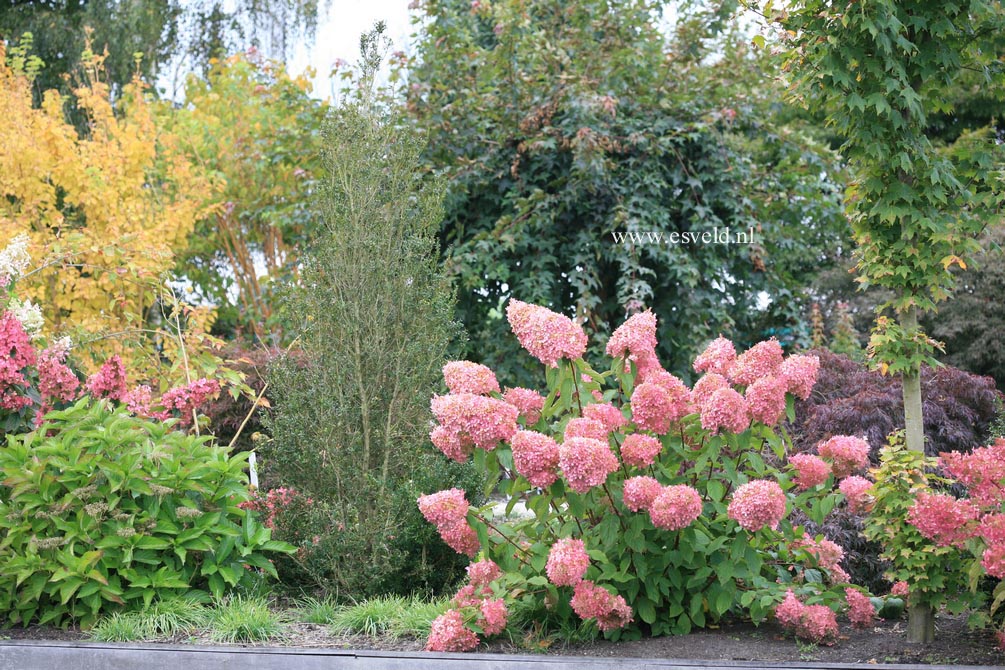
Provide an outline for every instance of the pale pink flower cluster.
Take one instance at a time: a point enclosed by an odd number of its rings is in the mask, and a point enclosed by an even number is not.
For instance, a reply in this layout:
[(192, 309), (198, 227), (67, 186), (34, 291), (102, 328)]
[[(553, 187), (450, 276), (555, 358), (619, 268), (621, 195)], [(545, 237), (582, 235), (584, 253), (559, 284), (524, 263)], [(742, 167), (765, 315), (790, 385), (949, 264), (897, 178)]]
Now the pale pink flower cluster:
[(616, 431), (625, 426), (628, 422), (621, 410), (609, 403), (594, 403), (583, 408), (583, 417), (601, 422), (608, 433)]
[(696, 358), (693, 364), (694, 369), (698, 372), (713, 373), (725, 377), (736, 360), (736, 351), (733, 343), (724, 337), (720, 336), (706, 347), (704, 351)]
[(632, 511), (648, 510), (657, 496), (662, 492), (663, 487), (655, 478), (648, 476), (637, 476), (623, 480), (623, 502)]
[(785, 381), (789, 392), (803, 400), (808, 399), (818, 377), (820, 362), (818, 357), (814, 355), (794, 355), (785, 359), (782, 363), (779, 370), (780, 375)]
[(496, 635), (502, 633), (506, 628), (508, 617), (508, 611), (505, 602), (503, 598), (487, 598), (481, 601), (480, 610), (480, 615), (476, 622), (478, 626), (482, 628), (486, 636)]
[(500, 387), (494, 372), (486, 366), (468, 361), (453, 361), (447, 363), (443, 368), (443, 375), (449, 391), (454, 394), (469, 393), (480, 395), (487, 395), (500, 392)]
[(163, 394), (160, 401), (165, 411), (177, 411), (180, 415), (180, 421), (182, 425), (189, 425), (192, 421), (194, 410), (212, 397), (218, 394), (221, 388), (217, 381), (204, 378), (200, 378), (184, 386), (173, 388)]
[(520, 411), (509, 403), (490, 397), (467, 393), (434, 396), (430, 407), (439, 424), (433, 430), (430, 437), (434, 445), (450, 458), (459, 462), (464, 462), (474, 447), (490, 450), (495, 448), (499, 441), (510, 439), (518, 429), (517, 420)]
[(584, 620), (592, 618), (596, 619), (598, 627), (601, 631), (615, 630), (624, 627), (633, 620), (632, 611), (622, 596), (612, 594), (602, 587), (588, 580), (582, 580), (576, 584), (573, 596), (570, 603), (575, 613)]
[(853, 474), (857, 471), (864, 469), (869, 463), (870, 448), (868, 442), (857, 437), (839, 435), (832, 437), (817, 447), (818, 454), (823, 458), (832, 462), (832, 467), (835, 477), (839, 479)]
[(435, 525), (442, 539), (453, 549), (459, 553), (473, 557), (478, 552), (480, 545), (477, 533), (468, 523), (466, 517), (470, 506), (463, 490), (452, 488), (450, 489), (419, 497), (417, 502), (420, 510), (426, 520)]
[(582, 540), (570, 538), (561, 538), (552, 545), (546, 564), (546, 572), (549, 580), (556, 586), (574, 586), (582, 580), (590, 564), (590, 560)]
[(653, 464), (662, 450), (662, 444), (658, 438), (639, 433), (634, 433), (625, 437), (620, 449), (621, 456), (626, 465), (642, 468)]
[(559, 448), (559, 465), (570, 488), (577, 493), (585, 493), (593, 487), (603, 485), (609, 474), (617, 470), (619, 466), (617, 458), (606, 443), (595, 439), (577, 437), (566, 440)]
[(894, 583), (891, 589), (890, 594), (894, 596), (904, 598), (908, 596), (910, 592), (909, 584), (905, 581), (899, 581)]
[(742, 527), (751, 532), (755, 532), (767, 527), (775, 530), (778, 524), (785, 515), (786, 509), (786, 496), (777, 482), (765, 480), (754, 480), (740, 486), (734, 493), (727, 510), (728, 516), (736, 521)]
[(601, 441), (606, 441), (608, 436), (608, 431), (603, 423), (596, 420), (585, 418), (573, 418), (567, 422), (564, 434), (566, 440), (577, 437), (583, 437), (590, 438)]
[(934, 541), (940, 546), (952, 546), (962, 548), (967, 539), (975, 535), (980, 509), (970, 501), (958, 499), (946, 494), (933, 494), (920, 491), (914, 504), (908, 511), (908, 522), (914, 525), (923, 536)]
[(845, 589), (846, 601), (849, 607), (848, 614), (849, 620), (854, 627), (859, 628), (867, 628), (871, 626), (876, 616), (876, 610), (868, 597), (859, 590), (850, 587)]
[(25, 368), (36, 364), (36, 354), (29, 337), (19, 320), (7, 310), (0, 317), (0, 409), (17, 411), (32, 404), (31, 399), (21, 390), (15, 387), (28, 385), (23, 373)]
[(641, 428), (660, 434), (666, 434), (674, 423), (688, 414), (690, 407), (690, 393), (686, 386), (679, 379), (668, 373), (653, 376), (653, 381), (644, 382), (635, 388), (631, 397), (632, 420)]
[(107, 398), (118, 401), (123, 400), (127, 392), (126, 373), (121, 359), (117, 354), (107, 360), (98, 371), (87, 380), (85, 387), (89, 394), (96, 398)]
[(523, 347), (533, 356), (549, 367), (556, 367), (559, 359), (575, 360), (582, 357), (585, 352), (588, 342), (586, 334), (581, 327), (567, 317), (542, 307), (510, 299), (506, 312), (511, 328)]
[(523, 418), (526, 426), (531, 426), (537, 423), (541, 416), (541, 412), (543, 408), (546, 398), (540, 394), (532, 390), (519, 387), (507, 389), (503, 396), (504, 401), (518, 408), (519, 416)]
[(799, 490), (807, 490), (826, 482), (831, 473), (831, 466), (826, 462), (817, 456), (806, 454), (795, 454), (788, 459), (789, 463), (796, 471), (794, 482)]
[(758, 343), (737, 357), (730, 367), (726, 376), (735, 384), (746, 386), (750, 385), (762, 378), (773, 376), (777, 373), (784, 360), (783, 350), (777, 340), (772, 339)]
[(842, 479), (839, 485), (839, 490), (845, 497), (849, 507), (850, 511), (856, 514), (863, 514), (871, 510), (873, 499), (869, 492), (873, 486), (872, 482), (865, 478), (860, 476), (851, 476)]
[(787, 386), (785, 380), (780, 377), (765, 377), (757, 380), (747, 387), (745, 394), (745, 399), (750, 411), (752, 421), (757, 422), (770, 426), (776, 425), (785, 414)]
[(692, 390), (691, 396), (692, 402), (699, 410), (711, 397), (715, 392), (724, 389), (729, 388), (729, 383), (727, 379), (718, 373), (707, 373), (696, 382)]
[(650, 517), (654, 526), (662, 529), (674, 531), (683, 529), (695, 521), (700, 515), (702, 511), (702, 500), (699, 492), (690, 486), (682, 485), (665, 486), (652, 502), (649, 508)]
[(940, 463), (946, 471), (967, 487), (970, 499), (983, 509), (997, 509), (1005, 498), (1005, 439), (999, 438), (991, 445), (975, 449), (971, 453), (949, 452), (940, 454)]
[(838, 626), (835, 613), (829, 608), (823, 605), (816, 605), (808, 606), (801, 602), (790, 589), (787, 593), (785, 599), (775, 609), (775, 615), (780, 625), (792, 631), (796, 636), (817, 643), (831, 643), (838, 637)]
[(735, 390), (731, 388), (725, 388), (714, 392), (702, 406), (700, 412), (701, 426), (715, 435), (722, 429), (732, 433), (741, 433), (749, 427), (751, 418), (748, 405), (744, 398)]
[(39, 392), (43, 400), (47, 404), (53, 401), (69, 402), (75, 398), (80, 385), (79, 381), (72, 371), (64, 362), (67, 354), (66, 350), (49, 348), (43, 351), (38, 355)]
[(524, 430), (519, 430), (510, 440), (515, 470), (529, 481), (535, 487), (544, 488), (550, 486), (557, 478), (557, 469), (559, 462), (559, 447), (555, 440), (548, 436), (534, 431)]
[(982, 557), (982, 565), (990, 576), (998, 578), (1005, 578), (1005, 515), (997, 513), (985, 515), (981, 521), (977, 532), (987, 545)]
[(487, 586), (493, 581), (502, 576), (502, 571), (496, 563), (488, 558), (472, 563), (467, 566), (466, 570), (468, 577), (470, 583), (476, 587), (483, 587)]
[(826, 570), (830, 577), (832, 583), (845, 583), (850, 582), (850, 575), (841, 567), (840, 563), (844, 556), (843, 548), (836, 543), (825, 538), (818, 541), (808, 537), (803, 537), (793, 542), (789, 547), (794, 550), (803, 550), (813, 558), (817, 566)]
[(478, 636), (465, 625), (463, 614), (458, 609), (451, 609), (433, 620), (426, 646), (426, 651), (447, 652), (461, 652), (473, 650), (478, 646), (479, 642)]
[(607, 355), (613, 358), (628, 355), (642, 356), (655, 350), (657, 343), (656, 335), (657, 327), (657, 320), (655, 314), (650, 310), (633, 315), (614, 332), (607, 343), (606, 350)]

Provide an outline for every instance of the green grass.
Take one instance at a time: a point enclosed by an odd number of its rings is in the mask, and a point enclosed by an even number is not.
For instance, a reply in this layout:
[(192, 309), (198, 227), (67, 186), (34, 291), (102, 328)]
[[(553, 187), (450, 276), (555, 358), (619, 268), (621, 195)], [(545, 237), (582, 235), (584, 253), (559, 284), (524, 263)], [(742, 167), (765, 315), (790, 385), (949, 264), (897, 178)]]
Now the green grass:
[(306, 623), (321, 624), (325, 625), (332, 624), (336, 615), (341, 608), (333, 598), (330, 596), (320, 600), (312, 597), (308, 597), (299, 603), (295, 611), (299, 621)]
[(331, 629), (333, 634), (354, 634), (367, 635), (372, 637), (386, 634), (393, 637), (410, 636), (420, 638), (428, 635), (432, 620), (445, 611), (449, 605), (447, 600), (430, 601), (420, 596), (414, 596), (407, 598), (399, 596), (382, 596), (337, 609), (331, 620)]
[(90, 638), (95, 641), (108, 642), (131, 642), (144, 640), (152, 637), (153, 633), (147, 622), (135, 612), (118, 613), (118, 612), (101, 618), (90, 630)]
[(286, 629), (280, 616), (271, 609), (267, 600), (260, 597), (248, 597), (237, 595), (218, 603), (208, 623), (212, 639), (219, 642), (233, 643), (240, 642), (262, 642), (282, 637)]

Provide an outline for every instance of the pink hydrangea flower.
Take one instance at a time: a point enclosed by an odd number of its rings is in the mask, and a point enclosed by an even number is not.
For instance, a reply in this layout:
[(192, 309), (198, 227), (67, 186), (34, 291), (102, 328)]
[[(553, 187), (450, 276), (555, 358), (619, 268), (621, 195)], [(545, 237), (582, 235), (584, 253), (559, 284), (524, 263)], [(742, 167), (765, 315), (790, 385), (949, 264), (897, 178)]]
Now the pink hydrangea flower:
[(793, 355), (785, 359), (780, 366), (779, 374), (785, 381), (789, 392), (803, 400), (808, 399), (817, 380), (820, 362), (818, 357), (814, 355)]
[(573, 418), (567, 423), (564, 434), (565, 440), (576, 437), (586, 437), (602, 441), (606, 441), (608, 436), (608, 432), (602, 422), (591, 419), (585, 418)]
[(607, 444), (595, 439), (578, 437), (566, 440), (559, 448), (559, 464), (571, 489), (578, 493), (585, 493), (594, 487), (602, 485), (606, 480), (608, 475), (618, 469), (618, 460)]
[(478, 588), (487, 586), (493, 581), (501, 577), (503, 573), (497, 564), (488, 558), (483, 560), (469, 564), (466, 569), (470, 584)]
[(590, 564), (590, 560), (582, 540), (569, 538), (562, 538), (555, 542), (551, 548), (546, 565), (546, 572), (549, 580), (557, 586), (573, 586), (582, 580)]
[(863, 469), (868, 465), (870, 449), (868, 442), (858, 437), (846, 436), (834, 436), (818, 446), (817, 450), (819, 455), (823, 458), (831, 461), (834, 475), (839, 479), (844, 478), (859, 470)]
[(799, 637), (818, 643), (829, 643), (838, 637), (838, 628), (836, 616), (830, 608), (822, 605), (806, 606), (789, 589), (783, 602), (776, 607), (775, 615), (780, 625), (792, 631)]
[(662, 450), (662, 444), (658, 438), (639, 433), (633, 433), (625, 438), (620, 448), (620, 453), (626, 465), (642, 468), (653, 464)]
[(941, 546), (954, 546), (962, 549), (967, 539), (973, 536), (977, 530), (976, 521), (980, 515), (979, 507), (966, 500), (959, 500), (947, 494), (932, 494), (920, 491), (914, 504), (908, 511), (908, 522), (915, 526), (923, 536), (934, 541)]
[(525, 478), (534, 486), (541, 488), (545, 488), (551, 485), (557, 478), (557, 469), (559, 462), (559, 447), (555, 440), (548, 436), (537, 432), (526, 430), (519, 430), (510, 441), (516, 471)]
[(752, 420), (769, 426), (775, 426), (785, 414), (787, 386), (783, 378), (777, 377), (766, 377), (757, 380), (747, 387), (745, 394), (745, 399), (750, 409)]
[(635, 513), (641, 510), (648, 510), (657, 496), (663, 491), (663, 487), (655, 478), (648, 476), (636, 476), (624, 480), (623, 487), (623, 499), (625, 506)]
[(976, 504), (985, 509), (997, 509), (1005, 497), (1005, 487), (1002, 483), (1005, 479), (1005, 439), (999, 438), (991, 445), (975, 449), (971, 453), (950, 452), (940, 453), (940, 463), (946, 471), (967, 487), (970, 499)]
[(868, 597), (864, 594), (856, 589), (850, 587), (845, 589), (846, 601), (849, 607), (848, 616), (849, 620), (854, 627), (864, 629), (871, 626), (876, 616), (876, 612), (875, 608)]
[(662, 529), (674, 531), (683, 529), (695, 521), (700, 515), (702, 511), (702, 500), (698, 491), (689, 486), (683, 485), (665, 486), (649, 507), (650, 517), (654, 526)]
[(695, 360), (693, 366), (696, 372), (712, 373), (725, 376), (732, 366), (736, 358), (736, 351), (732, 342), (720, 336), (710, 344)]
[(502, 633), (505, 629), (507, 624), (508, 614), (507, 608), (503, 599), (499, 598), (489, 599), (487, 598), (481, 602), (480, 609), (480, 615), (478, 618), (477, 623), (483, 630), (486, 636), (496, 635)]
[(583, 417), (597, 421), (603, 424), (605, 429), (608, 433), (616, 431), (625, 426), (628, 422), (621, 410), (609, 403), (594, 403), (583, 408)]
[(479, 645), (479, 640), (476, 634), (465, 626), (462, 613), (455, 609), (451, 609), (433, 620), (426, 646), (426, 651), (443, 652), (463, 652), (475, 649)]
[(575, 613), (584, 620), (592, 618), (596, 618), (598, 627), (601, 631), (614, 630), (625, 626), (632, 621), (632, 611), (622, 596), (612, 594), (602, 587), (588, 580), (583, 580), (576, 584), (573, 596), (570, 603)]
[(80, 382), (70, 369), (64, 363), (66, 351), (47, 349), (39, 354), (37, 361), (39, 380), (39, 392), (45, 402), (56, 401), (69, 402), (76, 397)]
[(679, 387), (666, 384), (653, 382), (645, 382), (634, 388), (631, 398), (632, 419), (639, 427), (660, 434), (666, 434), (675, 422), (688, 414), (690, 394), (682, 382)]
[(981, 520), (978, 528), (977, 533), (988, 545), (1005, 545), (1005, 514), (998, 513), (994, 514), (987, 514)]
[(439, 534), (446, 544), (458, 553), (472, 558), (477, 555), (480, 549), (480, 541), (476, 531), (465, 521), (446, 526), (442, 526), (438, 528)]
[(691, 395), (692, 402), (699, 410), (716, 391), (730, 387), (728, 380), (720, 374), (714, 373), (707, 373), (700, 378), (695, 384), (692, 390)]
[(657, 345), (656, 333), (657, 329), (657, 320), (655, 314), (648, 310), (634, 315), (614, 331), (607, 344), (605, 353), (612, 358), (629, 354), (639, 355), (654, 351)]
[(908, 583), (905, 581), (899, 581), (894, 583), (891, 589), (890, 594), (894, 596), (904, 598), (909, 596), (910, 590)]
[(758, 531), (765, 527), (776, 529), (779, 522), (784, 518), (786, 510), (786, 496), (777, 482), (765, 480), (754, 480), (740, 486), (734, 493), (727, 511), (729, 517), (737, 521), (739, 525), (749, 531), (754, 532)]
[(588, 342), (586, 334), (581, 327), (567, 317), (542, 307), (511, 299), (506, 310), (507, 318), (514, 333), (524, 348), (533, 356), (549, 367), (556, 367), (559, 359), (575, 360), (582, 357), (585, 352)]
[(464, 490), (453, 488), (431, 494), (420, 496), (417, 501), (419, 509), (426, 520), (438, 527), (450, 525), (465, 521), (470, 507)]
[(833, 583), (845, 583), (850, 581), (850, 577), (840, 564), (844, 556), (843, 548), (834, 542), (825, 538), (818, 541), (808, 537), (804, 537), (795, 541), (790, 545), (793, 550), (801, 549), (813, 557), (817, 566), (826, 570), (830, 576)]
[(746, 401), (738, 392), (731, 388), (725, 388), (714, 392), (700, 408), (700, 418), (702, 427), (715, 435), (723, 429), (734, 434), (741, 433), (750, 426), (750, 412)]
[(856, 476), (843, 478), (839, 484), (839, 490), (845, 497), (849, 507), (850, 511), (856, 514), (863, 514), (868, 512), (872, 505), (873, 500), (869, 492), (872, 487), (873, 483), (864, 477)]
[(121, 358), (117, 355), (112, 355), (102, 366), (99, 370), (87, 380), (85, 387), (88, 393), (95, 398), (107, 398), (117, 401), (121, 401), (127, 393), (126, 373)]
[(807, 454), (797, 454), (789, 457), (789, 463), (796, 471), (795, 483), (798, 489), (805, 490), (815, 487), (826, 482), (831, 473), (831, 466), (819, 457)]
[[(200, 378), (184, 386), (173, 388), (163, 394), (160, 403), (166, 411), (177, 410), (180, 414), (180, 421), (183, 426), (192, 423), (192, 415), (194, 410), (220, 391), (220, 386), (217, 381), (204, 378)], [(123, 399), (127, 396), (123, 392)]]
[[(628, 360), (635, 363), (637, 372), (636, 380), (636, 384), (644, 383), (652, 378), (666, 372), (662, 366), (655, 351), (650, 351), (642, 353), (629, 355)], [(626, 372), (630, 372), (630, 365), (626, 364)]]
[(486, 395), (500, 392), (500, 387), (494, 372), (487, 366), (467, 361), (453, 361), (447, 363), (443, 368), (443, 375), (449, 391), (454, 394), (469, 393), (480, 395)]
[(730, 367), (726, 376), (734, 383), (747, 386), (765, 377), (774, 376), (778, 371), (783, 362), (784, 356), (781, 346), (774, 338), (758, 343), (743, 353), (739, 355)]
[(532, 390), (519, 387), (507, 389), (503, 396), (504, 401), (516, 407), (519, 412), (519, 416), (523, 418), (526, 426), (531, 426), (537, 423), (541, 416), (541, 412), (543, 408), (546, 398), (540, 394)]
[(1005, 545), (997, 545), (986, 548), (982, 555), (981, 565), (989, 576), (1001, 579), (1005, 577)]
[(450, 458), (463, 463), (473, 446), (491, 451), (502, 440), (509, 440), (519, 428), (517, 422), (519, 410), (509, 403), (489, 397), (466, 393), (433, 397), (431, 404), (432, 411), (440, 425), (440, 430), (434, 429), (430, 436), (434, 444)]

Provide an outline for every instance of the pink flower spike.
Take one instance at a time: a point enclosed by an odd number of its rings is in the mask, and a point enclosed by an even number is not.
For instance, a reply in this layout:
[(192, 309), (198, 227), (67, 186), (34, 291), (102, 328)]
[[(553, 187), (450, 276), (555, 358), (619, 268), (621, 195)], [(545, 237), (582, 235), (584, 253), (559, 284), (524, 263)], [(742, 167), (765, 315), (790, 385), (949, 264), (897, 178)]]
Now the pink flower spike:
[(120, 402), (125, 396), (127, 392), (125, 369), (121, 359), (117, 354), (107, 359), (98, 372), (87, 380), (85, 387), (88, 393), (95, 398), (107, 398)]
[(580, 326), (567, 317), (542, 307), (511, 299), (506, 310), (508, 320), (521, 345), (533, 356), (549, 367), (557, 367), (557, 361), (561, 359), (575, 360), (582, 357), (585, 352), (588, 341), (586, 334)]
[(590, 560), (585, 548), (585, 543), (581, 539), (563, 538), (555, 542), (550, 551), (546, 566), (546, 572), (549, 580), (556, 586), (573, 586), (582, 580), (590, 564)]
[(446, 384), (450, 392), (454, 394), (469, 393), (480, 395), (486, 395), (500, 392), (500, 387), (494, 372), (487, 366), (467, 361), (454, 361), (446, 364), (443, 368), (443, 373)]
[(733, 383), (746, 386), (750, 385), (762, 378), (775, 375), (783, 362), (784, 355), (780, 344), (774, 338), (767, 341), (760, 342), (736, 358), (729, 370), (727, 376)]
[(766, 527), (776, 529), (786, 512), (786, 498), (784, 493), (777, 482), (765, 480), (754, 480), (740, 486), (734, 493), (727, 510), (728, 516), (736, 521), (742, 527), (751, 532), (756, 532)]
[(712, 373), (725, 376), (736, 360), (736, 351), (732, 342), (720, 336), (710, 343), (702, 353), (695, 360), (693, 366), (696, 372)]

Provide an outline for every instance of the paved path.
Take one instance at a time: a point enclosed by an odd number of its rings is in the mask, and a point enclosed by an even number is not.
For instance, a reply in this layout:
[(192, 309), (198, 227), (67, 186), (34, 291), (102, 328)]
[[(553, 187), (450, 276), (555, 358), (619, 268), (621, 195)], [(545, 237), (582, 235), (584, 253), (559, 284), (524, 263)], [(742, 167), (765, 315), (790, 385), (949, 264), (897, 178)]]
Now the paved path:
[(857, 664), (787, 663), (760, 664), (755, 662), (570, 657), (566, 656), (526, 656), (491, 654), (454, 654), (253, 647), (227, 647), (179, 646), (159, 644), (123, 644), (0, 640), (0, 670), (469, 670), (726, 670), (779, 668), (789, 670), (992, 670), (993, 666), (881, 665)]

